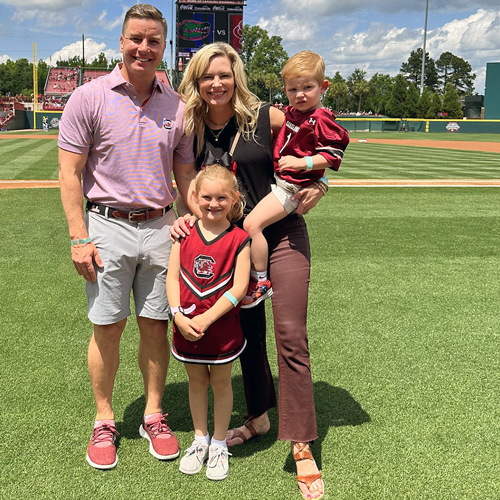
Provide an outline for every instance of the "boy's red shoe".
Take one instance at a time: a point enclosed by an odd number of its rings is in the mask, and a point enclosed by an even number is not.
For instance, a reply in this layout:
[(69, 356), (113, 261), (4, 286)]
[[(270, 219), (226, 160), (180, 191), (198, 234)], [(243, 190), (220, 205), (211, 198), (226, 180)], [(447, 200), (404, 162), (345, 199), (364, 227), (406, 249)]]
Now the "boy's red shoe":
[(272, 296), (273, 292), (272, 286), (270, 280), (262, 281), (257, 282), (251, 278), (249, 285), (246, 296), (243, 299), (241, 303), (241, 308), (246, 309), (254, 307), (264, 300)]

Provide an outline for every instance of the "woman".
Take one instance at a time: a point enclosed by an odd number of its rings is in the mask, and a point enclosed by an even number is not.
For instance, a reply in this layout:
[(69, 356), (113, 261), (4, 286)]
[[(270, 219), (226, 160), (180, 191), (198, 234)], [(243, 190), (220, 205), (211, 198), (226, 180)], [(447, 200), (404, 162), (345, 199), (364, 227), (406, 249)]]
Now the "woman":
[[(234, 162), (235, 172), (246, 193), (247, 213), (269, 192), (274, 181), (273, 160), (273, 141), (283, 124), (284, 116), (277, 108), (262, 103), (248, 90), (241, 59), (228, 44), (215, 43), (203, 47), (190, 61), (179, 89), (186, 102), (185, 115), (187, 133), (195, 132), (195, 149), (198, 169), (205, 161)], [(274, 291), (272, 299), (279, 368), (279, 439), (292, 441), (292, 452), (296, 460), (298, 485), (304, 498), (320, 498), (323, 494), (323, 482), (310, 450), (310, 444), (318, 437), (306, 329), (307, 304), (310, 269), (310, 251), (306, 226), (302, 214), (313, 208), (325, 192), (325, 186), (319, 184), (300, 192), (300, 206), (296, 212), (267, 228), (266, 235), (269, 245), (270, 273)], [(264, 303), (250, 309), (240, 311), (241, 325), (248, 344), (240, 359), (241, 363), (247, 404), (247, 420), (241, 427), (228, 431), (227, 438), (229, 446), (243, 443), (254, 436), (268, 433), (270, 426), (267, 411), (276, 406), (276, 396), (266, 351), (266, 328)], [(190, 230), (180, 219), (175, 231), (180, 235)], [(228, 155), (239, 130), (240, 134), (232, 158)]]

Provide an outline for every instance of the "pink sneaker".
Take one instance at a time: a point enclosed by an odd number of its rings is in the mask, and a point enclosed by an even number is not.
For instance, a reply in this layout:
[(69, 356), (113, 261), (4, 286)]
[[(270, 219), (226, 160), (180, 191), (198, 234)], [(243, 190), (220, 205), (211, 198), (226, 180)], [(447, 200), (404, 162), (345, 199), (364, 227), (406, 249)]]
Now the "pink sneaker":
[(105, 470), (114, 468), (117, 464), (118, 459), (117, 455), (115, 442), (116, 438), (119, 434), (114, 425), (107, 423), (102, 423), (98, 427), (94, 428), (91, 439), (89, 444), (86, 458), (88, 463), (93, 467), (97, 469)]
[(241, 303), (241, 308), (244, 309), (252, 308), (254, 307), (264, 300), (272, 296), (273, 292), (272, 286), (270, 280), (256, 282), (255, 280), (251, 279), (249, 285), (246, 296), (243, 299)]
[(149, 451), (156, 459), (165, 460), (177, 458), (180, 453), (178, 441), (176, 437), (169, 427), (166, 418), (168, 414), (157, 413), (155, 417), (151, 418), (146, 422), (144, 418), (139, 430), (141, 437), (146, 438), (150, 443)]

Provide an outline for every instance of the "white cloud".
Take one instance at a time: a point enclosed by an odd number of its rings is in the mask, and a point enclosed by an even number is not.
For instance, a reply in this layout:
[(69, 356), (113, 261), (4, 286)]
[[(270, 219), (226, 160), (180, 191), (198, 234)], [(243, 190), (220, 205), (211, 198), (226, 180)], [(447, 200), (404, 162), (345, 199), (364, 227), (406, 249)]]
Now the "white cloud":
[(81, 6), (85, 3), (84, 0), (72, 0), (70, 3), (66, 0), (0, 0), (0, 4), (16, 8), (22, 10), (53, 11), (59, 11)]
[(10, 60), (14, 60), (13, 58), (7, 55), (0, 55), (0, 64), (4, 64), (5, 63), (10, 59)]
[[(85, 57), (87, 63), (91, 63), (95, 59), (96, 59), (101, 52), (104, 53), (108, 61), (112, 59), (121, 59), (121, 54), (115, 50), (111, 49), (107, 49), (105, 43), (98, 43), (91, 38), (87, 38), (84, 45)], [(68, 45), (67, 45), (60, 50), (52, 54), (49, 58), (45, 59), (45, 62), (50, 65), (55, 65), (58, 60), (68, 60), (76, 56), (81, 57), (82, 55), (82, 41), (80, 40)]]
[[(357, 26), (354, 22), (340, 27), (335, 34), (327, 39), (320, 40), (320, 31), (312, 32), (309, 38), (304, 38), (310, 46), (324, 57), (327, 68), (327, 74), (331, 76), (338, 70), (345, 78), (357, 68), (366, 70), (368, 79), (376, 72), (397, 75), (403, 62), (407, 61), (411, 52), (423, 46), (423, 28), (409, 29), (383, 23), (373, 23), (364, 31), (357, 31)], [(486, 63), (500, 60), (500, 12), (481, 9), (475, 13), (462, 19), (456, 19), (438, 28), (428, 31), (426, 49), (432, 59), (437, 59), (444, 51), (449, 51), (469, 62), (477, 76), (475, 83), (476, 90), (482, 94), (484, 87), (484, 78)], [(287, 50), (286, 41), (284, 37), (284, 45)], [(289, 46), (296, 47), (290, 41)], [(267, 25), (272, 27), (272, 22)]]
[(275, 16), (268, 20), (261, 18), (257, 24), (271, 35), (279, 35), (285, 42), (291, 40), (298, 41), (308, 40), (312, 38), (316, 29), (316, 22), (310, 22), (305, 25), (303, 19), (296, 17), (289, 18), (287, 15), (282, 15), (278, 16)]
[[(358, 15), (363, 12), (371, 12), (395, 14), (405, 12), (425, 12), (426, 4), (423, 0), (380, 0), (368, 3), (364, 0), (351, 0), (347, 2), (343, 0), (308, 0), (306, 10), (303, 3), (296, 0), (282, 0), (276, 7), (278, 11), (290, 14), (299, 13), (304, 17), (313, 17), (322, 16), (333, 17), (341, 15), (351, 14)], [(451, 2), (448, 0), (433, 0), (429, 5), (429, 13), (438, 12), (469, 12), (477, 8), (488, 8), (498, 9), (498, 0), (455, 0)]]

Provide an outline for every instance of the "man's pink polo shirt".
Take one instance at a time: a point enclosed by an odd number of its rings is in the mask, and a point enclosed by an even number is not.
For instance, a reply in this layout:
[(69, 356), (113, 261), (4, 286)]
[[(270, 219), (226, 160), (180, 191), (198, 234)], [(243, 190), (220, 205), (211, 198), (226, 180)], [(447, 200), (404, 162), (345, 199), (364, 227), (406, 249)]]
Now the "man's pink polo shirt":
[(117, 209), (159, 208), (168, 206), (174, 201), (176, 194), (172, 184), (173, 162), (188, 164), (194, 161), (192, 137), (185, 136), (183, 115), (185, 106), (177, 93), (155, 78), (153, 94), (142, 108), (133, 85), (124, 80), (118, 64), (110, 74), (93, 80), (75, 90), (67, 103), (61, 119), (58, 144), (61, 149), (78, 154), (89, 154), (83, 173), (83, 192), (87, 200)]

